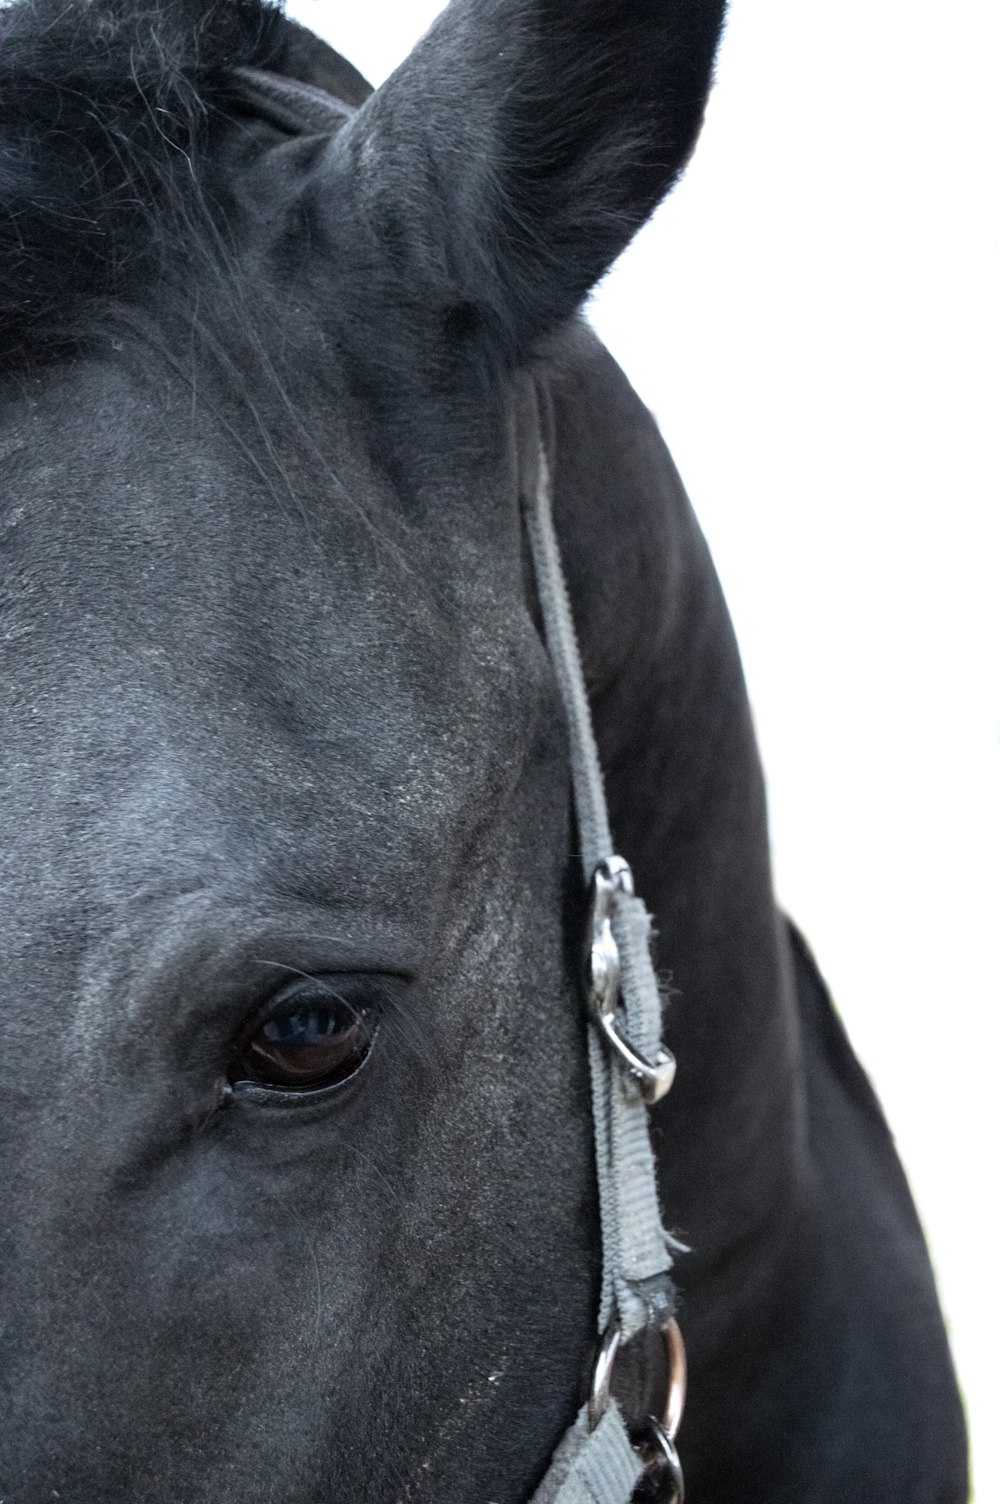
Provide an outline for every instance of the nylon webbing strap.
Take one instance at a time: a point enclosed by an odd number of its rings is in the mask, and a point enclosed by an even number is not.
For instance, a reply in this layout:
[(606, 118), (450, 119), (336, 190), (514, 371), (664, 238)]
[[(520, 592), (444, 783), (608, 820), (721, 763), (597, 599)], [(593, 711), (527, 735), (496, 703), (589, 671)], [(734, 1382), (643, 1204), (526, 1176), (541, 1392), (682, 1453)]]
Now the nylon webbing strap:
[(281, 128), (300, 134), (304, 132), (327, 133), (343, 124), (357, 113), (354, 108), (320, 88), (264, 70), (250, 67), (239, 67), (231, 70), (230, 77), (235, 81), (237, 94), (246, 104)]
[[(625, 1340), (653, 1324), (660, 1326), (672, 1315), (674, 1301), (668, 1241), (661, 1222), (646, 1106), (638, 1082), (623, 1066), (592, 1021), (587, 1024), (602, 1245), (602, 1280), (598, 1327), (601, 1335), (617, 1320)], [(614, 857), (602, 777), (573, 620), (552, 517), (552, 481), (536, 392), (532, 385), (525, 428), (519, 439), (525, 520), (548, 650), (566, 717), (583, 882), (589, 890), (598, 865)], [(643, 1469), (615, 1404), (591, 1431), (585, 1410), (565, 1438), (532, 1504), (627, 1504)], [(661, 999), (650, 955), (650, 918), (642, 902), (628, 892), (612, 894), (610, 921), (620, 960), (622, 1010), (627, 1037), (650, 1059), (655, 1059), (661, 1039)]]
[(623, 1504), (631, 1499), (637, 1484), (643, 1473), (643, 1465), (631, 1444), (619, 1408), (613, 1404), (593, 1431), (589, 1429), (587, 1411), (585, 1407), (558, 1448), (543, 1482), (533, 1496), (531, 1504)]

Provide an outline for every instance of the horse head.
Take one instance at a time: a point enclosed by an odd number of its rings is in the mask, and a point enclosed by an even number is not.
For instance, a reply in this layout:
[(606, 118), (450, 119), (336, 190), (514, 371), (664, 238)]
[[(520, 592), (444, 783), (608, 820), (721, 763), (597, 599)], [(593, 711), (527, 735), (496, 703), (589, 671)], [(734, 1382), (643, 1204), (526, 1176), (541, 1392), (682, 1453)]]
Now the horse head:
[(722, 18), (722, 0), (454, 0), (405, 64), (374, 94), (344, 61), (258, 0), (18, 0), (0, 9), (0, 1187), (0, 1496), (5, 1504), (327, 1504), (551, 1504), (549, 1461), (585, 1401), (598, 1342), (601, 1239), (581, 964), (586, 918), (567, 729), (521, 504), (547, 470), (616, 839), (662, 931), (679, 1084), (650, 1115), (664, 1215), (691, 1246), (680, 1280), (693, 1377), (683, 1447), (692, 1493), (704, 1502), (958, 1504), (966, 1497), (962, 1416), (926, 1252), (887, 1129), (806, 948), (775, 908), (763, 787), (733, 634), (704, 543), (654, 424), (606, 353), (574, 318), (582, 301), (678, 177), (698, 136)]
[[(455, 3), (392, 80), (371, 96), (318, 43), (256, 9), (101, 4), (83, 10), (40, 4), (4, 13), (9, 174), (3, 350), (3, 959), (3, 1492), (11, 1500), (346, 1500), (523, 1501), (580, 1404), (592, 1347), (599, 1257), (578, 958), (581, 929), (565, 735), (522, 539), (523, 421), (542, 362), (582, 300), (678, 175), (701, 123), (722, 7)], [(233, 83), (236, 67), (261, 67), (351, 96), (339, 120), (295, 128)]]

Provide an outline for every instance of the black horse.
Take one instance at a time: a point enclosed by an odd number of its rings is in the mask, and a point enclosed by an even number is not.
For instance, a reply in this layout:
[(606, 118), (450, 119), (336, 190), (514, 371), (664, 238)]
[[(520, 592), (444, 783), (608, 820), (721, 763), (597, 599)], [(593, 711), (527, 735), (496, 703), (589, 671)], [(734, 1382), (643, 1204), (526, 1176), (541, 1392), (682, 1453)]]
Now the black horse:
[[(660, 437), (618, 369), (574, 316), (582, 300), (679, 175), (698, 133), (722, 19), (722, 0), (456, 0), (401, 70), (376, 94), (329, 48), (253, 0), (18, 0), (0, 11), (0, 690), (3, 702), (0, 1005), (0, 1496), (5, 1504), (396, 1504), (524, 1504), (581, 1403), (593, 1361), (599, 1254), (578, 960), (584, 913), (575, 860), (565, 736), (522, 537), (513, 411), (529, 383), (546, 412), (556, 509), (617, 839), (657, 920), (679, 1083), (652, 1115), (666, 1221), (693, 1250), (677, 1262), (692, 1378), (682, 1446), (693, 1504), (957, 1504), (967, 1496), (962, 1416), (924, 1245), (890, 1136), (805, 946), (774, 909), (761, 781), (731, 628), (702, 538)], [(333, 94), (346, 108), (294, 114), (238, 69), (262, 69)]]

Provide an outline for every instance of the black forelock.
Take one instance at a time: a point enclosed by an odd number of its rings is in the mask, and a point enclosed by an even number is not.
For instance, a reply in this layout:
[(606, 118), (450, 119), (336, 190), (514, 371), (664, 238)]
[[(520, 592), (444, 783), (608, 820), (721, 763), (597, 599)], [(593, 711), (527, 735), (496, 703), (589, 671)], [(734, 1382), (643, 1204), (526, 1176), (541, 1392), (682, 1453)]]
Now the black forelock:
[(129, 297), (151, 270), (196, 254), (212, 237), (213, 212), (201, 169), (210, 151), (214, 123), (227, 92), (226, 71), (236, 66), (277, 66), (291, 29), (272, 0), (95, 0), (81, 6), (60, 0), (17, 0), (0, 12), (0, 358), (7, 367), (75, 340), (95, 307), (111, 297)]

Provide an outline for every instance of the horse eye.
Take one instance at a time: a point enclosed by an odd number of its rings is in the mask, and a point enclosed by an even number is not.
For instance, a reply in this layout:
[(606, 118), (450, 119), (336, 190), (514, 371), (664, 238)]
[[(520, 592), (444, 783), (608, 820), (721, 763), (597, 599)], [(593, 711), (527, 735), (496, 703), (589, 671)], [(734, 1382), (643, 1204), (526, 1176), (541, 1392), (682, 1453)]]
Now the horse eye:
[(229, 1073), (232, 1084), (249, 1082), (288, 1092), (302, 1092), (343, 1083), (360, 1068), (369, 1054), (378, 1026), (377, 1010), (360, 1001), (352, 1001), (331, 985), (312, 979), (285, 990), (273, 1004), (269, 1015), (241, 1042)]

